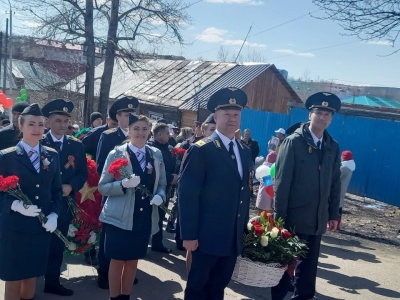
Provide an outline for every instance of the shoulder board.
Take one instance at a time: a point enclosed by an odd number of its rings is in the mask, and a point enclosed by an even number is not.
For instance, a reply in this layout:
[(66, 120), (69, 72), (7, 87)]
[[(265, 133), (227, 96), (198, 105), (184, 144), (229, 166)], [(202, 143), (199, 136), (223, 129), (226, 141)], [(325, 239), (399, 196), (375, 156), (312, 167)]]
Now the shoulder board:
[(109, 129), (103, 132), (105, 132), (105, 134), (109, 134), (117, 131), (117, 128), (111, 128), (113, 129)]
[(81, 141), (73, 136), (68, 135), (67, 137), (70, 141), (71, 140), (78, 142), (82, 142)]
[(208, 143), (212, 141), (212, 139), (208, 137), (206, 138), (205, 138), (196, 142), (195, 144), (199, 146), (199, 147), (203, 146)]
[(49, 151), (57, 153), (57, 151), (56, 150), (52, 148), (47, 146), (42, 146), (48, 151)]
[(11, 147), (1, 150), (0, 149), (0, 153), (4, 155), (5, 154), (6, 154), (16, 151), (16, 147), (14, 146), (15, 147)]

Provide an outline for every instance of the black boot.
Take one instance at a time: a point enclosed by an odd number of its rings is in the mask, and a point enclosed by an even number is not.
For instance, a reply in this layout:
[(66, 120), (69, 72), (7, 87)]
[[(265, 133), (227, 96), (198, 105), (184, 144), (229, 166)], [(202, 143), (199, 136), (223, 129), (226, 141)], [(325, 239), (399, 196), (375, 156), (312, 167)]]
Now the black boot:
[(109, 289), (108, 274), (108, 272), (100, 271), (102, 270), (98, 269), (98, 274), (97, 283), (99, 288), (104, 289)]
[(57, 284), (45, 284), (44, 291), (45, 293), (49, 293), (58, 295), (63, 296), (71, 296), (74, 294), (73, 290), (66, 288), (59, 283)]
[(122, 295), (124, 294), (120, 295), (120, 296), (119, 300), (129, 300), (130, 299), (130, 295)]

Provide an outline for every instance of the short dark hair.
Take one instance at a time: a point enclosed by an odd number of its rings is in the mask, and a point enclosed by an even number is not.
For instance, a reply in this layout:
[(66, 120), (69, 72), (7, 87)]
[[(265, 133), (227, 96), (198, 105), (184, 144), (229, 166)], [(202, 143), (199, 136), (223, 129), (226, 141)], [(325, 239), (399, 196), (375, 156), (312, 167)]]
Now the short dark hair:
[(167, 129), (169, 129), (169, 126), (167, 124), (163, 123), (157, 123), (155, 126), (153, 131), (154, 135), (156, 135), (161, 131)]

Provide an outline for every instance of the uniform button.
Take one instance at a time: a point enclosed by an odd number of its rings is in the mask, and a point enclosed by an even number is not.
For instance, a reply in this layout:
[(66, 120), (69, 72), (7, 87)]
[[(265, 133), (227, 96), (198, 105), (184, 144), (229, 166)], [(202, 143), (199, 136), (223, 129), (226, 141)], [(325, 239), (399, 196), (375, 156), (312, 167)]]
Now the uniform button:
[(62, 175), (62, 172), (60, 172), (60, 175)]
[(244, 201), (240, 201), (240, 204), (244, 203), (242, 202)]
[(41, 186), (38, 184), (36, 184), (36, 187), (39, 188)]
[(238, 214), (238, 217), (240, 217), (240, 214)]
[(140, 211), (143, 211), (143, 208), (140, 208)]
[(142, 197), (142, 200), (146, 199), (144, 198), (146, 197)]
[(35, 196), (36, 201), (38, 198), (39, 200), (39, 196)]
[(244, 187), (242, 187), (241, 190), (244, 190)]

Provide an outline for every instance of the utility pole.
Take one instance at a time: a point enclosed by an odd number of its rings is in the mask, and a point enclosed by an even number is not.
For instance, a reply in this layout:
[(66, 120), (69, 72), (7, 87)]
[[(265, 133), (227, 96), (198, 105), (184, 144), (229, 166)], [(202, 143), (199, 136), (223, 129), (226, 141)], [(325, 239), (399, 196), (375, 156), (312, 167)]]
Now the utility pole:
[(4, 61), (3, 84), (3, 90), (5, 93), (6, 89), (6, 79), (7, 75), (6, 71), (7, 67), (7, 56), (8, 34), (8, 17), (6, 20), (6, 31), (5, 38), (4, 57)]
[(10, 8), (10, 26), (9, 45), (9, 63), (10, 67), (9, 92), (9, 97), (11, 97), (12, 91), (12, 84), (13, 80), (12, 69), (12, 9), (11, 5), (10, 0), (8, 0)]

